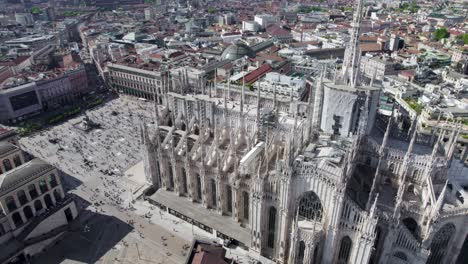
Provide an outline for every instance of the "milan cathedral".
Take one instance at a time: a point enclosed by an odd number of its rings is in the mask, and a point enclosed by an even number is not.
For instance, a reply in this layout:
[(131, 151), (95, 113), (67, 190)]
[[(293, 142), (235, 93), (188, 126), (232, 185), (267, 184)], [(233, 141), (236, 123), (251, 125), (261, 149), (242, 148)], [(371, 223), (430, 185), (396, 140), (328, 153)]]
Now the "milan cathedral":
[[(453, 155), (459, 151), (456, 140), (460, 132), (459, 126), (434, 128), (431, 136), (420, 132), (420, 117), (413, 116), (410, 128), (402, 129), (404, 116), (397, 106), (388, 116), (379, 113), (378, 107), (381, 89), (375, 81), (362, 78), (358, 68), (360, 55), (357, 42), (363, 5), (361, 0), (357, 2), (351, 36), (341, 71), (324, 68), (319, 76), (309, 77), (310, 92), (305, 102), (290, 97), (247, 90), (244, 85), (213, 83), (206, 86), (201, 80), (198, 86), (189, 84), (186, 72), (166, 81), (161, 96), (155, 103), (155, 122), (142, 127), (142, 136), (145, 146), (145, 172), (157, 191), (153, 198), (156, 203), (189, 221), (195, 221), (197, 213), (209, 216), (203, 226), (235, 240), (252, 251), (280, 263), (455, 263), (467, 235), (468, 209), (458, 191), (462, 186), (460, 179), (467, 171), (452, 173), (458, 162)], [(178, 209), (175, 201), (187, 205), (185, 210)]]

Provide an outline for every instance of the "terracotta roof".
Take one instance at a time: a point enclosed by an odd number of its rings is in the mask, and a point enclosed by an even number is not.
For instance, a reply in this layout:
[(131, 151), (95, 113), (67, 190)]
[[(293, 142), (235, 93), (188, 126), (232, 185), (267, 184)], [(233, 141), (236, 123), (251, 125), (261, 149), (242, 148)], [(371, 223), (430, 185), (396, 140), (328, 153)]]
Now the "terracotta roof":
[(274, 37), (275, 36), (285, 36), (290, 35), (290, 32), (282, 28), (277, 25), (271, 25), (266, 28), (266, 32), (270, 35)]
[(376, 42), (378, 38), (378, 36), (360, 36), (359, 39), (361, 41)]
[(252, 83), (254, 82), (267, 73), (272, 70), (271, 66), (268, 64), (263, 64), (262, 66), (244, 76), (244, 79), (245, 83)]
[(194, 264), (228, 264), (228, 263), (224, 258), (225, 253), (225, 249), (219, 246), (205, 244), (201, 245), (199, 244), (197, 247), (196, 252), (194, 255), (191, 263)]
[(359, 45), (360, 47), (361, 52), (366, 52), (381, 51), (382, 49), (380, 45), (381, 44), (373, 43), (364, 43)]
[(407, 77), (411, 77), (415, 75), (415, 74), (414, 70), (403, 70), (399, 72), (399, 76), (400, 75)]

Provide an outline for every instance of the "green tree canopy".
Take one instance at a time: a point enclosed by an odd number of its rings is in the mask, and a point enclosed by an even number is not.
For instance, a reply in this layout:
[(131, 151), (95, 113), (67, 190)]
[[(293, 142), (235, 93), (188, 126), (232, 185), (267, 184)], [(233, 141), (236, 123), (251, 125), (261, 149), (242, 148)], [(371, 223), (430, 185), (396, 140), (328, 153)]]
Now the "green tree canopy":
[(468, 33), (464, 33), (466, 34), (462, 34), (457, 37), (457, 39), (461, 40), (466, 45), (468, 45)]
[(442, 39), (447, 38), (449, 37), (449, 33), (447, 29), (448, 28), (441, 28), (437, 29), (433, 34), (434, 39), (438, 41), (440, 41)]
[(211, 14), (215, 13), (216, 11), (217, 10), (213, 7), (208, 7), (208, 8), (207, 12)]
[(317, 12), (321, 12), (326, 10), (320, 7), (314, 6), (301, 6), (296, 9), (297, 14), (298, 13), (304, 13)]
[(33, 7), (30, 9), (30, 13), (33, 14), (38, 14), (42, 13), (42, 10), (38, 7)]

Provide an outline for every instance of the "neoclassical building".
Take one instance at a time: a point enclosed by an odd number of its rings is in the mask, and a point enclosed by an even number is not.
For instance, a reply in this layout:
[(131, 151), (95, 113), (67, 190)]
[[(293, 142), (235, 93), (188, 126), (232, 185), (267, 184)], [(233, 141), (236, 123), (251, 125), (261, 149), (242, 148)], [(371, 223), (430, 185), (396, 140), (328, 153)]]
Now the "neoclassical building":
[[(303, 264), (308, 263), (428, 263), (456, 263), (467, 236), (468, 206), (463, 203), (468, 197), (464, 187), (467, 183), (468, 170), (464, 163), (468, 152), (457, 143), (461, 128), (457, 125), (436, 128), (430, 136), (423, 133), (421, 121), (416, 117), (409, 128), (403, 129), (405, 114), (395, 107), (390, 117), (378, 113), (379, 87), (372, 80), (364, 80), (359, 73), (359, 54), (356, 41), (351, 41), (346, 53), (342, 71), (331, 77), (324, 73), (308, 81), (313, 86), (307, 102), (300, 103), (291, 98), (289, 102), (278, 99), (276, 93), (266, 94), (247, 92), (245, 88), (222, 85), (200, 89), (183, 87), (168, 91), (155, 100), (154, 123), (142, 126), (142, 136), (145, 147), (145, 172), (155, 191), (149, 198), (150, 202), (171, 213), (224, 239), (229, 239), (279, 263)], [(357, 39), (363, 2), (358, 0), (351, 36)]]
[(69, 225), (77, 215), (76, 203), (64, 191), (61, 181), (59, 172), (56, 168), (37, 158), (30, 160), (26, 159), (21, 149), (15, 145), (5, 142), (0, 142), (0, 158), (2, 174), (0, 174), (0, 248), (0, 262), (5, 263), (17, 261), (27, 261), (29, 257), (41, 252), (45, 248), (52, 243), (66, 231)]

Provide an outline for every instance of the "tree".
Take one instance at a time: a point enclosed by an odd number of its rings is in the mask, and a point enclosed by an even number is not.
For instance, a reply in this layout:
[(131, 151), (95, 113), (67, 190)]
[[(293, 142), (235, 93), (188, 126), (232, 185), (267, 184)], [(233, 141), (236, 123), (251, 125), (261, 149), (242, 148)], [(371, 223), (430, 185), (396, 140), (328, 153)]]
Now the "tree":
[(33, 14), (38, 14), (42, 13), (42, 10), (38, 7), (33, 7), (30, 9), (30, 13)]
[(466, 34), (462, 34), (457, 37), (457, 39), (462, 41), (465, 45), (468, 45), (468, 33), (464, 33)]
[(213, 7), (208, 7), (208, 8), (207, 12), (211, 14), (215, 13), (216, 11), (217, 10)]
[(449, 33), (447, 29), (448, 28), (441, 28), (437, 29), (433, 34), (434, 39), (438, 41), (440, 41), (442, 39), (447, 38), (449, 37)]

